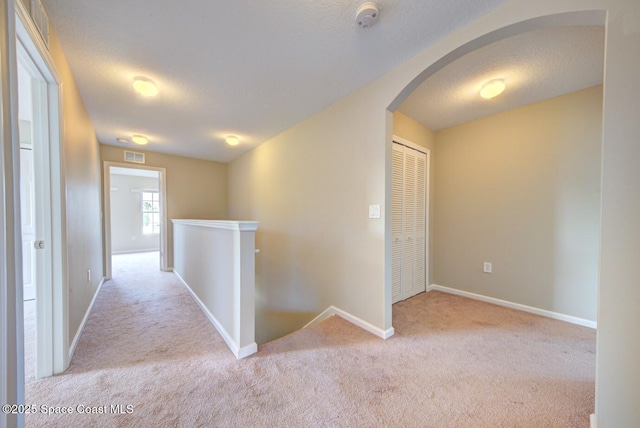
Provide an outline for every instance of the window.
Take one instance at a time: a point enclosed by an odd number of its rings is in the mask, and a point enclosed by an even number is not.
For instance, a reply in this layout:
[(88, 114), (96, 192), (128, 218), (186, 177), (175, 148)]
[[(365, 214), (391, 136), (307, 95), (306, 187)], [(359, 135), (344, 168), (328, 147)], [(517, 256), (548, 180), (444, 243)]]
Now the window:
[(142, 194), (142, 206), (143, 228), (143, 234), (156, 234), (160, 232), (160, 215), (159, 192), (145, 191)]

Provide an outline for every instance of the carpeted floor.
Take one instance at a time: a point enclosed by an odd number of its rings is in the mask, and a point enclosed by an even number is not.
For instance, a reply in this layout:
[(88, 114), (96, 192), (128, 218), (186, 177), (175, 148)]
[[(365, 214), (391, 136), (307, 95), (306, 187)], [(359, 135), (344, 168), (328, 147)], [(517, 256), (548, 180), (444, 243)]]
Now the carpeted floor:
[[(72, 407), (72, 415), (26, 415), (26, 426), (190, 427), (195, 426), (243, 427), (587, 427), (594, 408), (595, 330), (437, 292), (422, 294), (394, 306), (395, 336), (385, 342), (337, 316), (260, 347), (258, 354), (238, 362), (174, 275), (158, 271), (155, 263), (144, 269), (134, 269), (134, 256), (128, 256), (129, 263), (115, 263), (114, 279), (104, 284), (69, 368), (64, 374), (36, 381), (28, 380), (26, 390), (27, 404)], [(78, 406), (95, 406), (108, 414), (78, 414)], [(111, 405), (121, 405), (122, 414), (111, 414)]]

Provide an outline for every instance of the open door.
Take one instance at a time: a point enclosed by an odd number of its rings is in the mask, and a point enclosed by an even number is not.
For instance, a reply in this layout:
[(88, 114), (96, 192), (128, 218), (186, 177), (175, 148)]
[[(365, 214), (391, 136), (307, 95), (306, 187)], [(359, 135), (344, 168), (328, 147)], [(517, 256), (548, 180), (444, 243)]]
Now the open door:
[[(112, 279), (112, 253), (117, 252), (134, 252), (144, 250), (146, 246), (124, 249), (114, 237), (113, 228), (118, 228), (118, 233), (125, 227), (125, 223), (129, 223), (127, 216), (120, 218), (112, 213), (112, 192), (121, 193), (126, 189), (121, 189), (117, 186), (112, 186), (112, 176), (129, 176), (141, 178), (155, 177), (157, 181), (157, 188), (148, 189), (143, 185), (128, 189), (123, 193), (136, 193), (139, 198), (138, 208), (130, 211), (128, 217), (140, 216), (140, 231), (144, 234), (148, 233), (152, 235), (158, 232), (160, 249), (159, 256), (159, 270), (168, 271), (166, 256), (167, 252), (167, 218), (166, 191), (166, 169), (162, 168), (107, 161), (103, 164), (104, 180), (103, 179), (104, 214), (105, 271), (105, 279)], [(136, 237), (134, 232), (125, 232), (125, 236)], [(135, 239), (144, 238), (139, 234)]]
[[(16, 2), (15, 41), (18, 76), (18, 110), (20, 141), (20, 182), (23, 271), (24, 278), (23, 287), (25, 299), (32, 299), (35, 313), (33, 347), (26, 372), (30, 371), (37, 379), (63, 372), (69, 364), (67, 275), (65, 201), (64, 187), (63, 152), (61, 143), (60, 88), (61, 80), (46, 47), (21, 2)], [(16, 331), (17, 335), (24, 339), (24, 331)]]
[(34, 170), (33, 147), (31, 141), (31, 121), (21, 120), (20, 133), (20, 188), (21, 210), (22, 242), (23, 266), (23, 297), (25, 301), (35, 300), (36, 294), (36, 252), (34, 244), (36, 240), (35, 185), (34, 180)]

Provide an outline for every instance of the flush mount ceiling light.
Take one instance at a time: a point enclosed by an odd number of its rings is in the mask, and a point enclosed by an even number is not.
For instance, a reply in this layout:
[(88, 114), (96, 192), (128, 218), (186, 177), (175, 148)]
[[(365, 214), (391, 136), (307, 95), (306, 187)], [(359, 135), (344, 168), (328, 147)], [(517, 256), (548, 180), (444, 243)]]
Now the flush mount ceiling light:
[(228, 145), (233, 146), (238, 145), (240, 141), (238, 137), (232, 135), (228, 135), (225, 140)]
[(116, 138), (117, 142), (124, 144), (128, 144), (129, 142), (129, 140), (125, 138)]
[(140, 145), (144, 145), (148, 144), (148, 139), (145, 137), (141, 135), (133, 135), (131, 139), (134, 143)]
[(133, 86), (136, 91), (143, 96), (148, 97), (156, 96), (160, 92), (156, 85), (152, 80), (142, 77), (136, 77), (133, 82)]
[(480, 96), (486, 99), (490, 99), (495, 97), (501, 94), (505, 89), (505, 82), (501, 79), (495, 79), (484, 83), (480, 91)]
[(357, 24), (363, 28), (366, 28), (374, 25), (377, 21), (379, 17), (379, 12), (376, 3), (372, 2), (364, 2), (358, 9), (356, 15), (356, 20)]

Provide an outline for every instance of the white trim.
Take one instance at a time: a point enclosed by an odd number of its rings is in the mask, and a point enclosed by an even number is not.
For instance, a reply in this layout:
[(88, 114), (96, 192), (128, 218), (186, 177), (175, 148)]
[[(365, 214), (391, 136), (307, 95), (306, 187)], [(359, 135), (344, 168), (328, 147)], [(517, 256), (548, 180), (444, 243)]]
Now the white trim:
[[(131, 189), (130, 191), (133, 193), (159, 193), (159, 190), (157, 189), (139, 189), (135, 188), (137, 189)], [(154, 177), (148, 177), (151, 178), (156, 178)]]
[(22, 1), (16, 1), (16, 14), (19, 20), (22, 24), (23, 27), (17, 26), (16, 31), (18, 38), (21, 39), (28, 37), (33, 45), (38, 51), (41, 57), (36, 61), (36, 65), (42, 70), (43, 67), (50, 72), (50, 73), (56, 84), (61, 84), (62, 80), (49, 53), (49, 49), (45, 44), (40, 33), (27, 10)]
[(393, 135), (392, 138), (392, 143), (397, 143), (408, 147), (412, 149), (416, 150), (425, 154), (429, 154), (430, 150), (427, 148), (395, 135)]
[[(23, 404), (25, 399), (24, 388), (23, 324), (24, 320), (21, 308), (22, 298), (21, 233), (19, 183), (19, 157), (17, 80), (15, 34), (15, 13), (13, 0), (0, 2), (0, 84), (0, 138), (2, 142), (0, 150), (0, 353), (0, 404)], [(24, 416), (0, 412), (0, 427), (24, 426)]]
[(116, 167), (130, 169), (149, 170), (158, 172), (158, 179), (159, 189), (155, 190), (159, 193), (160, 197), (161, 230), (160, 235), (160, 270), (165, 271), (169, 271), (167, 258), (168, 250), (168, 212), (166, 168), (109, 161), (103, 161), (103, 218), (105, 278), (109, 280), (112, 276), (112, 265), (111, 256), (112, 252), (111, 247), (111, 184), (111, 167)]
[(222, 325), (208, 309), (206, 306), (177, 271), (173, 270), (174, 275), (179, 279), (189, 292), (206, 316), (216, 329), (237, 359), (242, 359), (257, 352), (258, 346), (256, 342), (250, 344), (243, 347), (241, 347), (234, 341), (232, 337)]
[(303, 329), (320, 322), (323, 321), (336, 314), (335, 311), (335, 307), (330, 305), (327, 309), (322, 312), (309, 322), (301, 328), (303, 328)]
[(590, 428), (597, 428), (597, 419), (595, 414), (591, 414), (590, 417)]
[(239, 231), (256, 231), (258, 226), (259, 222), (255, 221), (237, 221), (215, 220), (187, 219), (173, 219), (170, 221), (174, 224), (182, 224), (186, 225), (206, 227)]
[(47, 187), (43, 189), (39, 202), (45, 214), (40, 235), (48, 243), (45, 248), (43, 266), (44, 284), (38, 284), (36, 294), (36, 311), (38, 320), (36, 349), (37, 355), (36, 377), (41, 377), (63, 372), (68, 366), (68, 347), (69, 343), (68, 326), (68, 261), (66, 237), (66, 202), (65, 161), (63, 144), (62, 91), (62, 79), (49, 52), (23, 3), (19, 1), (16, 3), (15, 16), (17, 45), (22, 57), (26, 55), (37, 69), (44, 83), (40, 89), (41, 105), (40, 114), (45, 116), (48, 124), (48, 129), (43, 130), (42, 138), (47, 141), (40, 150), (42, 158), (42, 179)]
[(451, 288), (435, 284), (431, 284), (426, 291), (439, 291), (493, 304), (534, 314), (591, 328), (596, 329), (597, 327), (597, 322), (577, 317), (538, 308), (499, 299), (478, 294)]
[(96, 300), (101, 288), (105, 281), (105, 278), (103, 277), (100, 282), (83, 318), (69, 349), (69, 360), (70, 362), (74, 354), (88, 318), (94, 306)]
[[(430, 181), (431, 169), (431, 158), (430, 149), (424, 147), (395, 135), (392, 135), (392, 144), (399, 144), (410, 148), (426, 155), (425, 190), (425, 291), (428, 291), (430, 278), (430, 240), (431, 234), (430, 223), (431, 219), (430, 212), (431, 202), (430, 204), (431, 194)], [(392, 289), (392, 282), (389, 286), (391, 297), (391, 303), (393, 304), (406, 299), (402, 295), (397, 302), (393, 302)], [(390, 235), (390, 244), (394, 238)]]
[(302, 328), (306, 328), (312, 325), (320, 322), (332, 316), (337, 315), (357, 326), (381, 338), (386, 340), (394, 335), (394, 328), (392, 327), (386, 330), (381, 329), (349, 313), (334, 306), (330, 306)]
[[(154, 248), (150, 249), (144, 249), (128, 250), (116, 251), (112, 251), (112, 255), (133, 254), (137, 253), (156, 252), (160, 251), (160, 249), (158, 248)], [(169, 269), (165, 270), (166, 271)]]

